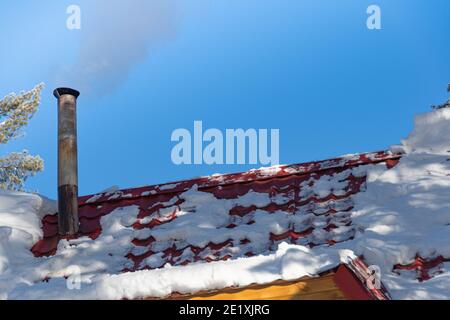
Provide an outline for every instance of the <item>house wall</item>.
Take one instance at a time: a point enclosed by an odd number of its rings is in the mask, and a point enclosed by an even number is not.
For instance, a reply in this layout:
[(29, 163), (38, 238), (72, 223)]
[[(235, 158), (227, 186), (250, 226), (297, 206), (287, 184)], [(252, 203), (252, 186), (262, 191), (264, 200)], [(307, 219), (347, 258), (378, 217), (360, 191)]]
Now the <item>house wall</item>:
[(341, 300), (345, 299), (344, 295), (336, 285), (334, 279), (334, 273), (330, 273), (316, 278), (307, 278), (294, 281), (277, 281), (267, 285), (252, 285), (241, 289), (233, 288), (226, 289), (213, 292), (209, 292), (201, 293), (189, 296), (185, 296), (171, 297), (171, 299), (194, 300)]

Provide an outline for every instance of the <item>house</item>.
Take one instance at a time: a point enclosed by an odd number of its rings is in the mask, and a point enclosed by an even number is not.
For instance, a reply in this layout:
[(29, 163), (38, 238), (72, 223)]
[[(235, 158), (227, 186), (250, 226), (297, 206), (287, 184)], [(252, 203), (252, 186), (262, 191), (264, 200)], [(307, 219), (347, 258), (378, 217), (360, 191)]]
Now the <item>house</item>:
[[(407, 139), (385, 151), (351, 155), (329, 160), (251, 170), (246, 173), (218, 175), (146, 187), (109, 191), (79, 198), (66, 214), (57, 214), (56, 204), (38, 195), (0, 192), (0, 298), (11, 299), (379, 299), (450, 299), (450, 203), (450, 108), (442, 108), (416, 117), (414, 129)], [(61, 219), (69, 223), (62, 226), (77, 232), (68, 235), (60, 231)], [(71, 199), (73, 192), (64, 192), (65, 199)], [(75, 184), (68, 186), (77, 190)]]
[[(80, 228), (79, 237), (88, 237), (95, 240), (102, 234), (101, 219), (115, 211), (131, 207), (137, 210), (136, 220), (129, 223), (134, 233), (129, 243), (123, 243), (127, 249), (121, 272), (132, 272), (162, 268), (166, 265), (175, 266), (231, 260), (276, 252), (278, 245), (282, 242), (310, 247), (330, 247), (353, 238), (356, 231), (350, 216), (353, 205), (352, 197), (365, 189), (366, 169), (371, 166), (381, 165), (388, 169), (396, 165), (401, 156), (397, 154), (377, 152), (350, 156), (324, 161), (256, 170), (238, 174), (218, 175), (154, 186), (109, 192), (80, 198)], [(317, 274), (299, 274), (298, 279), (288, 280), (274, 279), (263, 284), (252, 284), (236, 287), (231, 286), (213, 290), (202, 290), (188, 294), (173, 292), (164, 298), (179, 299), (386, 299), (390, 297), (383, 287), (371, 288), (367, 283), (371, 273), (361, 258), (353, 257), (344, 262), (330, 264)], [(42, 221), (44, 237), (31, 248), (36, 257), (51, 256), (55, 254), (59, 240), (57, 215), (46, 215)], [(140, 298), (157, 298), (151, 296)]]
[[(31, 250), (36, 257), (51, 257), (56, 254), (58, 243), (63, 242), (62, 252), (90, 243), (91, 248), (102, 236), (106, 223), (101, 223), (111, 215), (119, 215), (122, 226), (108, 227), (106, 238), (128, 231), (126, 236), (115, 237), (112, 245), (103, 245), (103, 255), (109, 256), (118, 273), (130, 274), (148, 270), (171, 270), (172, 266), (179, 269), (224, 261), (237, 261), (236, 272), (251, 273), (255, 275), (244, 274), (242, 284), (227, 282), (226, 275), (228, 268), (223, 269), (223, 282), (219, 271), (216, 276), (220, 280), (198, 290), (143, 296), (125, 296), (121, 298), (159, 299), (389, 299), (390, 295), (382, 283), (377, 287), (368, 282), (374, 281), (372, 272), (361, 257), (340, 255), (339, 259), (310, 269), (301, 267), (301, 259), (294, 264), (293, 270), (270, 274), (270, 261), (264, 259), (254, 262), (249, 260), (250, 269), (244, 271), (247, 259), (276, 253), (280, 246), (289, 244), (305, 246), (312, 251), (324, 249), (339, 251), (344, 244), (352, 240), (358, 231), (352, 220), (353, 196), (365, 191), (367, 170), (374, 167), (389, 170), (397, 165), (403, 155), (390, 152), (375, 152), (301, 164), (260, 169), (238, 174), (217, 175), (167, 184), (132, 189), (112, 191), (90, 196), (81, 197), (79, 201), (80, 231), (75, 239), (63, 240), (58, 234), (57, 214), (44, 216), (42, 220), (43, 238), (36, 243)], [(430, 278), (429, 271), (445, 262), (443, 257), (428, 261), (418, 257), (409, 265), (396, 265), (394, 271), (412, 270), (417, 273), (417, 279), (423, 281)], [(294, 252), (292, 259), (299, 259)], [(50, 276), (44, 281), (52, 281)], [(90, 253), (80, 253), (85, 256)]]

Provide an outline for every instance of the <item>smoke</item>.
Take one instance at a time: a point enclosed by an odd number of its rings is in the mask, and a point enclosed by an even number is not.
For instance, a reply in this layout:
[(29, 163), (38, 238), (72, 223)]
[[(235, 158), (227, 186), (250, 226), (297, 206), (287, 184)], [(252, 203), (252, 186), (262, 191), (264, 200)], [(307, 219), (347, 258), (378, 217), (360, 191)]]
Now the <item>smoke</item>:
[(177, 10), (176, 10), (175, 0), (95, 0), (80, 5), (82, 21), (80, 33), (80, 45), (75, 64), (61, 71), (58, 75), (57, 80), (60, 85), (76, 87), (85, 94), (105, 95), (118, 87), (127, 77), (132, 67), (145, 59), (152, 48), (172, 39), (175, 35)]

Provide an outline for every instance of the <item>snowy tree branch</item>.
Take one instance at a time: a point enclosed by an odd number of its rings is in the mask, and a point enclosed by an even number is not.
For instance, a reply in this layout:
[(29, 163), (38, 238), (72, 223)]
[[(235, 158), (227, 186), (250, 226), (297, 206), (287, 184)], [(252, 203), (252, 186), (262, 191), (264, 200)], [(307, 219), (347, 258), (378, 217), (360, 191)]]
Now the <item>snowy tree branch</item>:
[(43, 84), (40, 84), (28, 92), (23, 92), (18, 95), (14, 94), (10, 94), (0, 101), (0, 118), (6, 118), (4, 121), (0, 122), (0, 144), (5, 144), (18, 135), (19, 131), (23, 126), (27, 125), (29, 120), (36, 112), (40, 103), (40, 95), (43, 88)]
[[(10, 94), (0, 101), (0, 120), (5, 119), (0, 122), (0, 144), (5, 144), (18, 136), (21, 130), (29, 121), (36, 112), (40, 103), (40, 96), (43, 88), (43, 84), (39, 84), (29, 92), (23, 92), (18, 95), (14, 94)], [(4, 157), (0, 157), (0, 189), (17, 190), (23, 190), (24, 184), (29, 177), (34, 175), (44, 169), (44, 161), (38, 156), (32, 156), (28, 154), (28, 151), (24, 150), (25, 151), (12, 153)]]

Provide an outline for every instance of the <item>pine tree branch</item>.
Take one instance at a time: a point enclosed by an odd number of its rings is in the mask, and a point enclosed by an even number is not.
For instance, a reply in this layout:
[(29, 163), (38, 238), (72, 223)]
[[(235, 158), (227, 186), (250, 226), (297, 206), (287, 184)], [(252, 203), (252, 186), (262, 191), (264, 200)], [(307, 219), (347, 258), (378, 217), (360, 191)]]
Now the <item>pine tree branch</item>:
[(12, 139), (17, 137), (21, 128), (28, 124), (29, 121), (36, 112), (40, 103), (40, 96), (43, 88), (43, 84), (39, 84), (29, 92), (23, 92), (18, 95), (14, 94), (10, 94), (0, 101), (0, 118), (5, 118), (7, 119), (0, 123), (0, 144), (5, 144)]
[(43, 171), (44, 167), (43, 160), (38, 156), (30, 156), (25, 149), (22, 153), (12, 153), (7, 156), (0, 159), (0, 189), (15, 190), (22, 191), (24, 184), (29, 177), (33, 176), (37, 173)]

